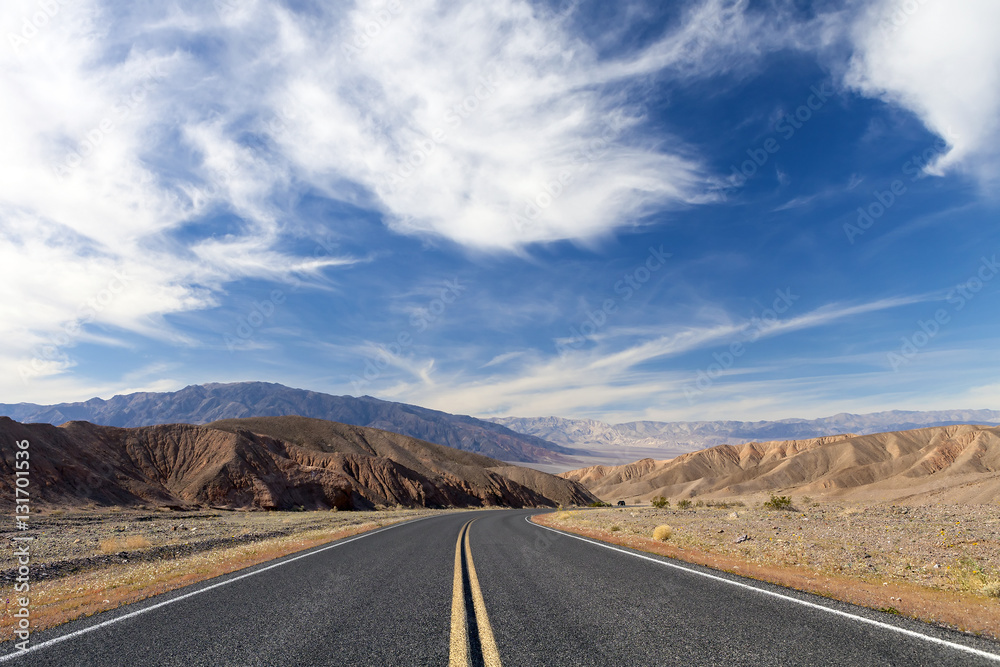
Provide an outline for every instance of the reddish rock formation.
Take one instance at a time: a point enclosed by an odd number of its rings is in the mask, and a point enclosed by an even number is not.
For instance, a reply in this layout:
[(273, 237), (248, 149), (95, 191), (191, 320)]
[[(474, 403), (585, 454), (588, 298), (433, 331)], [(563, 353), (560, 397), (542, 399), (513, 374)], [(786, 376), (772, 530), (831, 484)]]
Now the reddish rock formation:
[(384, 505), (443, 507), (454, 506), (553, 506), (558, 503), (589, 502), (593, 497), (577, 484), (567, 487), (548, 485), (563, 494), (556, 499), (489, 469), (503, 464), (496, 460), (382, 431), (296, 417), (231, 420), (208, 426), (175, 424), (133, 428), (107, 427), (76, 421), (57, 427), (46, 424), (21, 424), (4, 417), (0, 419), (0, 491), (13, 498), (15, 441), (29, 440), (32, 503), (54, 506), (203, 506), (264, 509), (358, 509)]

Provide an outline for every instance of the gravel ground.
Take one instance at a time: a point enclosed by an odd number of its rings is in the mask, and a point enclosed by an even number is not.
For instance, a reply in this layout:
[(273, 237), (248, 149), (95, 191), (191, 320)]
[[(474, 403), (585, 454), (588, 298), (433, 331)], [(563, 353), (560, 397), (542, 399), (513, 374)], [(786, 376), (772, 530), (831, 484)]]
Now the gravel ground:
[(804, 567), (820, 573), (845, 575), (869, 581), (903, 581), (934, 589), (972, 593), (995, 598), (1000, 594), (1000, 507), (981, 505), (894, 506), (823, 502), (795, 499), (795, 511), (765, 509), (761, 503), (683, 509), (656, 509), (648, 506), (564, 512), (555, 517), (563, 525), (611, 531), (625, 535), (652, 537), (656, 526), (667, 523), (672, 529), (669, 544), (738, 558), (755, 564)]
[[(209, 551), (317, 530), (334, 531), (373, 522), (390, 522), (429, 514), (431, 510), (395, 510), (372, 512), (338, 512), (334, 511), (284, 512), (200, 511), (195, 512), (122, 510), (77, 512), (57, 510), (30, 516), (30, 530), (23, 532), (9, 530), (0, 532), (0, 539), (13, 546), (13, 537), (29, 535), (35, 538), (31, 545), (32, 579), (38, 581), (118, 564), (167, 560)], [(9, 559), (0, 565), (0, 582), (11, 582), (16, 575), (16, 563)]]
[[(367, 512), (139, 511), (135, 510), (53, 511), (30, 515), (30, 530), (0, 533), (11, 549), (26, 542), (15, 542), (13, 538), (30, 536), (30, 605), (33, 631), (39, 631), (75, 619), (112, 609), (213, 577), (389, 524), (439, 513), (443, 510), (417, 510), (397, 509)], [(13, 638), (13, 607), (21, 593), (15, 594), (17, 557), (4, 558), (0, 572), (0, 602), (6, 609), (0, 624), (0, 644)]]

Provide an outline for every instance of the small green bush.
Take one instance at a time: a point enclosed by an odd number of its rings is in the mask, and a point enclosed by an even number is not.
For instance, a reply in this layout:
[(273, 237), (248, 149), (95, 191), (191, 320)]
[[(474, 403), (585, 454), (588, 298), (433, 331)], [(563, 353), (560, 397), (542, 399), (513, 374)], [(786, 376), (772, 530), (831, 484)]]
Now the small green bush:
[(658, 509), (669, 508), (670, 506), (670, 501), (661, 495), (651, 500), (652, 506)]
[(794, 507), (792, 505), (792, 498), (789, 496), (776, 496), (772, 494), (769, 500), (763, 503), (765, 508), (776, 510), (785, 510), (794, 511)]
[(687, 499), (683, 499), (678, 501), (677, 505), (679, 509), (687, 509), (691, 507), (693, 502)]
[(613, 532), (617, 532), (621, 530), (621, 527), (618, 525), (613, 525), (610, 527), (610, 531)]
[(613, 506), (609, 503), (601, 501), (596, 501), (591, 503), (587, 506), (596, 508), (603, 507), (611, 507)]

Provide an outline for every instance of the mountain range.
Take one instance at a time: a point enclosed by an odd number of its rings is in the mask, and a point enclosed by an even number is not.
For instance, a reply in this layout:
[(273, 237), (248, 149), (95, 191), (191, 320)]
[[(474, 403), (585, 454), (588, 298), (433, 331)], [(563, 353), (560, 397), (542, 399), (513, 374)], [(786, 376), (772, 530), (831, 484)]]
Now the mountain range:
[(47, 424), (23, 424), (0, 416), (0, 441), (9, 443), (0, 450), (0, 492), (13, 499), (16, 454), (25, 452), (14, 443), (27, 441), (32, 504), (65, 507), (211, 507), (231, 509), (364, 509), (392, 505), (431, 507), (533, 507), (591, 503), (595, 498), (578, 484), (539, 471), (511, 466), (498, 460), (385, 431), (302, 417), (273, 417), (227, 420), (206, 425), (175, 424), (122, 428), (71, 420), (59, 427)]
[(865, 414), (843, 413), (821, 419), (787, 419), (775, 421), (702, 421), (680, 422), (638, 421), (614, 424), (590, 419), (567, 419), (556, 417), (528, 418), (507, 417), (490, 420), (521, 433), (529, 434), (568, 448), (584, 449), (607, 454), (629, 449), (662, 450), (655, 458), (664, 458), (723, 444), (737, 444), (752, 441), (771, 441), (815, 438), (845, 433), (860, 435), (908, 430), (926, 427), (965, 424), (1000, 425), (1000, 410), (942, 410), (938, 411), (888, 411)]
[(557, 417), (479, 419), (371, 397), (337, 396), (265, 382), (195, 384), (173, 392), (142, 392), (80, 402), (45, 405), (26, 403), (0, 405), (0, 413), (22, 422), (59, 424), (76, 419), (109, 426), (134, 427), (175, 423), (204, 424), (223, 419), (295, 415), (381, 429), (510, 462), (529, 463), (547, 471), (564, 471), (588, 463), (621, 463), (645, 457), (663, 459), (719, 445), (761, 441), (801, 440), (846, 433), (858, 435), (962, 424), (1000, 425), (1000, 410), (889, 411), (866, 414), (843, 413), (821, 419), (786, 419), (774, 421), (636, 421), (613, 424), (591, 419), (569, 419)]
[(204, 424), (222, 419), (295, 415), (381, 429), (507, 461), (571, 465), (574, 461), (569, 455), (577, 452), (534, 436), (518, 433), (494, 422), (368, 397), (337, 396), (262, 382), (192, 385), (175, 392), (143, 392), (115, 396), (107, 400), (95, 398), (82, 402), (41, 405), (28, 403), (0, 404), (0, 413), (20, 422), (60, 424), (74, 420), (86, 421), (107, 426), (134, 427), (173, 423)]

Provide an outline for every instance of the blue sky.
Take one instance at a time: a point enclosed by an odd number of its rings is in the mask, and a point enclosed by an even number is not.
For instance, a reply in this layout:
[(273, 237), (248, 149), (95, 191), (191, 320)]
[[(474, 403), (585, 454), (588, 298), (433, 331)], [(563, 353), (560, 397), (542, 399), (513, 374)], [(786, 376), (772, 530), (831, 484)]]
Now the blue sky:
[(999, 408), (997, 372), (1000, 140), (1000, 6), (990, 0), (838, 2), (585, 2), (319, 2), (256, 0), (158, 3), (9, 1), (0, 11), (0, 124), (5, 134), (0, 189), (0, 331), (0, 402), (56, 402), (217, 381), (264, 380), (338, 394), (366, 394), (465, 414), (679, 420), (812, 417), (887, 409)]

